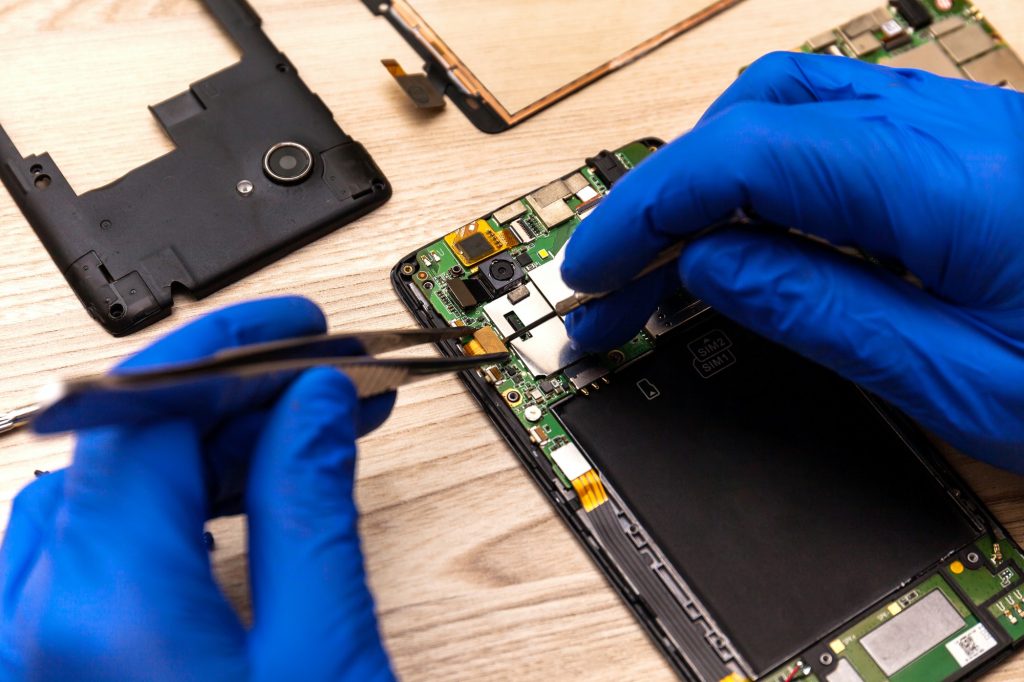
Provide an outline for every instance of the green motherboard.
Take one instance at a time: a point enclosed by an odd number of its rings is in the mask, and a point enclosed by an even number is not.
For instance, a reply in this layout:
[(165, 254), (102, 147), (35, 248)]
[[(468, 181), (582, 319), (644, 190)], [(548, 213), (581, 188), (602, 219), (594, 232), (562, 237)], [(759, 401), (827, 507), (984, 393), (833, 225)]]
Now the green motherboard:
[(921, 69), (941, 76), (964, 79), (1024, 91), (1024, 63), (1003, 41), (999, 34), (976, 7), (965, 0), (902, 0), (879, 8), (812, 38), (799, 49), (805, 52), (845, 56), (893, 67)]
[[(407, 264), (404, 269), (428, 303), (448, 324), (501, 329), (507, 321), (488, 317), (489, 304), (480, 302), (499, 292), (511, 290), (539, 268), (556, 273), (560, 262), (559, 253), (579, 224), (607, 192), (607, 184), (643, 160), (657, 148), (652, 144), (637, 141), (614, 152), (605, 152), (599, 160), (520, 199), (489, 216), (470, 223), (417, 252), (417, 265)], [(566, 365), (564, 356), (551, 364), (543, 357), (542, 367), (530, 366), (530, 348), (524, 348), (525, 354), (512, 353), (506, 363), (482, 370), (481, 375), (500, 393), (534, 443), (549, 455), (573, 442), (548, 407), (570, 395), (599, 390), (607, 373), (653, 350), (660, 329), (657, 317), (642, 331), (621, 347), (598, 357), (580, 357)], [(542, 305), (529, 308), (532, 315), (546, 313), (558, 301), (542, 299), (553, 294), (531, 290), (529, 295)], [(499, 279), (479, 269), (481, 262), (485, 269), (508, 268), (508, 279)], [(681, 321), (681, 312), (700, 305), (688, 298), (675, 310), (676, 321)], [(554, 469), (568, 488), (572, 482), (553, 458)], [(523, 311), (511, 328), (515, 329), (531, 322)], [(467, 283), (488, 289), (476, 292), (466, 291)], [(563, 332), (557, 343), (569, 344)], [(507, 312), (522, 308), (527, 299)], [(524, 347), (536, 342), (527, 338)], [(451, 289), (457, 281), (458, 295)], [(469, 345), (466, 351), (472, 353), (475, 346)]]
[[(479, 377), (548, 462), (567, 498), (576, 499), (578, 513), (593, 513), (609, 500), (601, 478), (555, 413), (554, 405), (601, 391), (614, 373), (655, 350), (662, 335), (706, 312), (706, 305), (684, 294), (663, 303), (640, 332), (625, 344), (600, 355), (583, 355), (571, 345), (559, 318), (506, 345), (505, 338), (548, 313), (570, 293), (558, 276), (561, 250), (579, 225), (621, 177), (657, 149), (658, 141), (638, 141), (611, 152), (602, 152), (575, 171), (483, 217), (461, 226), (404, 260), (396, 272), (423, 305), (447, 325), (469, 327), (461, 351), (472, 356), (509, 350), (507, 361), (478, 370)], [(994, 524), (972, 545), (940, 560), (935, 569), (894, 590), (892, 598), (821, 638), (819, 643), (756, 679), (778, 682), (925, 682), (959, 678), (981, 660), (1007, 652), (1024, 639), (1024, 557)], [(1024, 90), (1024, 66), (975, 7), (963, 0), (899, 0), (808, 40), (801, 51), (838, 55)], [(748, 675), (737, 672), (720, 677), (723, 682), (741, 682)]]
[[(932, 682), (956, 678), (960, 670), (1009, 639), (1016, 643), (1024, 639), (1024, 556), (1009, 543), (996, 541), (990, 536), (979, 540), (974, 548), (948, 560), (940, 570), (911, 587), (889, 603), (833, 637), (815, 660), (794, 659), (765, 678), (777, 682), (800, 680), (808, 682)], [(994, 624), (999, 632), (991, 631)], [(828, 673), (818, 672), (823, 667)]]
[[(823, 640), (814, 658), (794, 658), (760, 679), (776, 682), (926, 682), (954, 678), (961, 669), (1003, 643), (1024, 641), (1024, 558), (1013, 543), (992, 533), (979, 540), (974, 547), (947, 559), (943, 567), (907, 588), (897, 598), (836, 634)], [(545, 281), (535, 273), (544, 266), (559, 267), (558, 254), (579, 224), (607, 192), (606, 180), (591, 163), (547, 186), (416, 251), (415, 261), (405, 261), (402, 274), (447, 325), (499, 330), (509, 322), (498, 319), (489, 300), (503, 280), (467, 290), (467, 282), (484, 279), (479, 269), (491, 267), (496, 260), (514, 265), (507, 281), (517, 290), (527, 286), (523, 281)], [(544, 453), (568, 494), (577, 494), (582, 510), (592, 511), (606, 499), (598, 474), (587, 463), (551, 407), (573, 396), (600, 391), (615, 370), (656, 349), (660, 335), (707, 310), (701, 302), (682, 295), (678, 299), (664, 303), (634, 339), (602, 355), (560, 361), (540, 372), (528, 353), (511, 352), (506, 362), (479, 370), (479, 374), (504, 402), (530, 440)], [(604, 162), (624, 173), (657, 149), (654, 145), (639, 141), (607, 154)], [(537, 199), (556, 196), (569, 210), (558, 208), (564, 220), (553, 225), (543, 219), (553, 213)], [(467, 333), (463, 352), (476, 355), (501, 349), (481, 344)], [(529, 295), (546, 302), (534, 316), (556, 304), (534, 289)], [(478, 245), (461, 243), (483, 233)], [(512, 318), (513, 330), (530, 321)], [(728, 682), (740, 682), (744, 676), (722, 678)]]

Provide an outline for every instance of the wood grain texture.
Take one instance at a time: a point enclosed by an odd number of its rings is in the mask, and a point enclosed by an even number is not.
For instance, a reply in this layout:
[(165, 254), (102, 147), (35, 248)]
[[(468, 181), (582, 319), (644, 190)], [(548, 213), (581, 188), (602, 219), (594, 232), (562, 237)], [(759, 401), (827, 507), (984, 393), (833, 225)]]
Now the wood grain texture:
[[(6, 192), (0, 192), (0, 293), (0, 409), (28, 403), (47, 376), (100, 371), (173, 327), (217, 307), (258, 296), (294, 293), (310, 296), (324, 308), (333, 327), (385, 328), (412, 324), (387, 283), (390, 268), (400, 257), (453, 227), (567, 171), (597, 150), (649, 135), (672, 138), (689, 127), (742, 66), (768, 50), (787, 48), (880, 2), (874, 0), (753, 0), (511, 131), (494, 137), (479, 133), (452, 107), (433, 117), (413, 110), (378, 62), (392, 56), (413, 68), (420, 62), (393, 30), (354, 0), (253, 0), (268, 33), (330, 107), (344, 129), (366, 145), (395, 186), (395, 197), (382, 209), (201, 302), (178, 300), (173, 318), (128, 339), (114, 340), (89, 320)], [(358, 491), (367, 564), (383, 630), (397, 670), (406, 680), (507, 679), (669, 680), (671, 672), (456, 379), (443, 377), (403, 391), (392, 419), (361, 443)], [(193, 0), (0, 0), (0, 117), (24, 153), (50, 151), (78, 192), (102, 185), (171, 148), (146, 109), (234, 60), (237, 53)], [(39, 439), (19, 434), (0, 441), (0, 525), (5, 525), (10, 501), (37, 469), (54, 469), (68, 463), (70, 438)], [(954, 462), (1019, 540), (1024, 540), (1024, 486), (1021, 479), (953, 455)], [(215, 569), (232, 601), (248, 615), (244, 522), (234, 517), (213, 522)], [(1024, 48), (1024, 8), (1018, 0), (980, 0), (1010, 43)], [(991, 682), (1024, 679), (1024, 659), (1015, 659), (985, 679)], [(470, 6), (456, 19), (500, 38), (500, 26), (486, 25)], [(519, 75), (525, 89), (532, 77), (526, 69)], [(594, 64), (581, 56), (580, 71)]]

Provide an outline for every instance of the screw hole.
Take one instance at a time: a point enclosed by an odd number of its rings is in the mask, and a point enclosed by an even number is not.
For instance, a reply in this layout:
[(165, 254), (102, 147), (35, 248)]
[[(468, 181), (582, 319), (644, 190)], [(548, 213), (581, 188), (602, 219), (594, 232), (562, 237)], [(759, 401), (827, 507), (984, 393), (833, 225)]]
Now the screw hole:
[(41, 173), (43, 169), (41, 165), (37, 164), (36, 164), (32, 166), (31, 165), (30, 171), (32, 175), (37, 175)]
[(125, 313), (125, 308), (123, 304), (119, 303), (115, 303), (109, 306), (109, 313), (112, 318), (117, 319), (121, 318)]
[(282, 73), (289, 73), (291, 70), (288, 64), (284, 63), (279, 63), (275, 66), (277, 70)]
[(375, 192), (381, 192), (385, 190), (386, 186), (384, 182), (380, 180), (374, 180), (371, 185)]
[(104, 230), (108, 230), (112, 227), (112, 223), (109, 219), (105, 219), (100, 222), (100, 228)]
[(51, 177), (45, 174), (41, 174), (36, 176), (34, 180), (34, 184), (36, 188), (42, 190), (48, 188), (51, 184)]

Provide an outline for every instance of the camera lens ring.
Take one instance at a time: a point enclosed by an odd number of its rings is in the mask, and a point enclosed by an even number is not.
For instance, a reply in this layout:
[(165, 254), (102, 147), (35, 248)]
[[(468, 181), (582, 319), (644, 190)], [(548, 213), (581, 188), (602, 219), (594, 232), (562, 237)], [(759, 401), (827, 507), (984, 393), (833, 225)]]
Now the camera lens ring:
[(263, 171), (273, 181), (280, 184), (295, 184), (301, 182), (309, 176), (313, 168), (313, 157), (308, 148), (296, 142), (286, 141), (275, 144), (268, 149), (263, 158)]
[(503, 259), (496, 259), (489, 265), (489, 273), (494, 280), (505, 282), (510, 281), (515, 275), (515, 267), (511, 261)]

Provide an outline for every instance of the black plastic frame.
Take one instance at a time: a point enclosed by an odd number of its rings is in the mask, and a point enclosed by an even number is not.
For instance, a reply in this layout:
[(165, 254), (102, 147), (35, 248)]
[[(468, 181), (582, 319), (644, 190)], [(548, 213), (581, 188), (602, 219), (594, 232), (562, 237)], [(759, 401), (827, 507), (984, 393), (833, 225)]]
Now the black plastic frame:
[[(192, 85), (187, 91), (149, 108), (175, 145), (174, 150), (134, 170), (109, 185), (77, 196), (49, 154), (22, 156), (0, 126), (0, 178), (89, 313), (114, 336), (132, 333), (170, 314), (175, 291), (202, 298), (376, 208), (390, 198), (392, 188), (364, 148), (339, 128), (326, 104), (305, 85), (290, 62), (262, 32), (260, 16), (243, 0), (205, 0), (206, 8), (243, 53), (239, 62)], [(292, 184), (279, 183), (264, 173), (263, 157), (273, 145), (284, 142), (298, 143), (312, 152), (313, 168), (307, 177)]]

